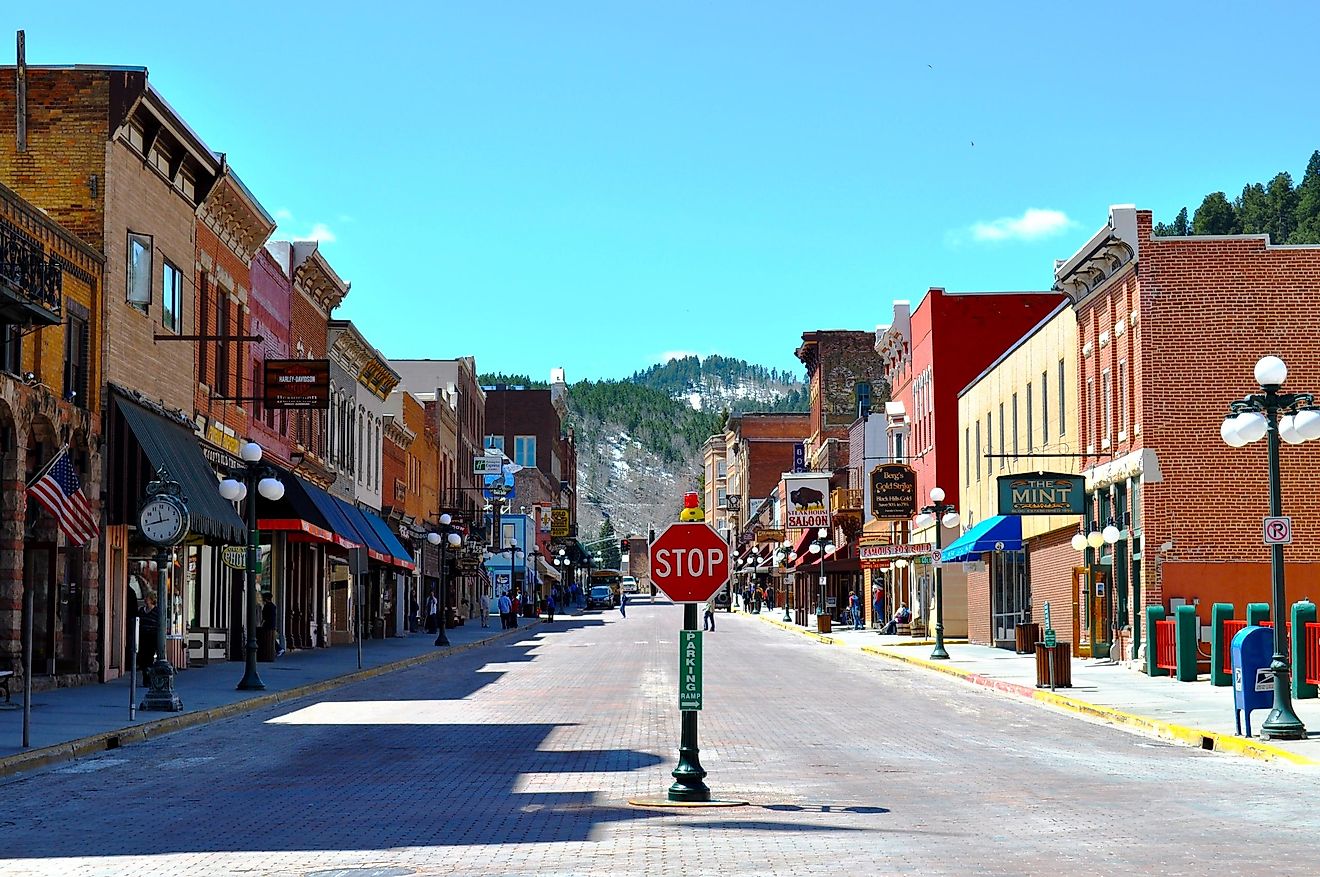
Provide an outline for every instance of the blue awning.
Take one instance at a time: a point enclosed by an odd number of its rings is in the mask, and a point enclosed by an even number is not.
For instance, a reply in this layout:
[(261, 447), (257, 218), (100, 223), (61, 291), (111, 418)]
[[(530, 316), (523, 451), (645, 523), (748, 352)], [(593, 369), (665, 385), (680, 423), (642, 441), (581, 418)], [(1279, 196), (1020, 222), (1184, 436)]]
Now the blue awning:
[(374, 531), (376, 536), (385, 547), (396, 565), (410, 570), (414, 568), (412, 556), (404, 547), (398, 538), (381, 518), (369, 510), (361, 509), (361, 514)]
[(1021, 516), (1013, 516), (995, 516), (984, 520), (976, 524), (950, 545), (942, 550), (941, 557), (942, 562), (959, 562), (983, 553), (997, 550), (1018, 551), (1022, 550)]

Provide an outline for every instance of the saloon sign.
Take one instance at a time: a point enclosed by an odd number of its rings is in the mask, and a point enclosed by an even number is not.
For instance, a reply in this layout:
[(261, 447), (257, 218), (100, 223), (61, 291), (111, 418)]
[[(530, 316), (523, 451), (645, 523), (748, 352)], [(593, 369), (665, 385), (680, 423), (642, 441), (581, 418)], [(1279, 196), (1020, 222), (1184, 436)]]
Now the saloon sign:
[(877, 520), (909, 520), (916, 515), (916, 473), (910, 466), (895, 463), (877, 466), (870, 474), (871, 504), (871, 516)]
[(829, 493), (829, 478), (828, 474), (808, 473), (785, 473), (783, 481), (788, 498), (787, 512), (785, 524), (787, 528), (814, 528), (830, 526), (830, 513), (828, 505)]
[(1052, 514), (1083, 515), (1085, 506), (1084, 481), (1083, 476), (1055, 473), (1039, 473), (1026, 475), (1007, 475), (998, 477), (999, 515), (1048, 515)]

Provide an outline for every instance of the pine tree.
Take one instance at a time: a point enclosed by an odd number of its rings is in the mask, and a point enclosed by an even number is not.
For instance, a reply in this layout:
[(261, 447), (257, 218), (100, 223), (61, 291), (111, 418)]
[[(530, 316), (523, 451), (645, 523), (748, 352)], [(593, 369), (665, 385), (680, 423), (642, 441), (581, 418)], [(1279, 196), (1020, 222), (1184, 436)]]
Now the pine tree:
[(1294, 214), (1294, 228), (1287, 242), (1294, 244), (1320, 244), (1320, 150), (1315, 150), (1311, 156), (1301, 183), (1296, 190), (1297, 198)]
[(1172, 223), (1156, 223), (1153, 230), (1154, 234), (1158, 236), (1185, 236), (1191, 234), (1187, 208), (1183, 206)]
[(1196, 235), (1221, 235), (1240, 233), (1240, 224), (1233, 206), (1222, 191), (1208, 194), (1193, 216), (1192, 233)]
[(1266, 228), (1272, 243), (1284, 243), (1289, 240), (1294, 229), (1296, 220), (1295, 214), (1298, 197), (1293, 187), (1291, 175), (1286, 172), (1280, 172), (1271, 181), (1266, 189), (1268, 216)]
[(610, 518), (606, 516), (599, 529), (598, 538), (603, 541), (597, 543), (597, 547), (601, 557), (602, 568), (617, 570), (621, 569), (621, 554), (618, 540)]
[(1244, 187), (1241, 194), (1234, 203), (1242, 233), (1255, 234), (1268, 233), (1270, 212), (1269, 201), (1264, 186), (1258, 182)]

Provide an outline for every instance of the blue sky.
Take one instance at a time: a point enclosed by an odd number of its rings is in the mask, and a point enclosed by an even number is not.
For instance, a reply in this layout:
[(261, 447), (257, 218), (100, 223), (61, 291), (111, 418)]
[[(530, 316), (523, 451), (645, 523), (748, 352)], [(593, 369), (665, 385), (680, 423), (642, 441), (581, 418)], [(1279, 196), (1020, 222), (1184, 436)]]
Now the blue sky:
[(888, 321), (893, 299), (919, 299), (926, 289), (1047, 288), (1054, 258), (1066, 257), (1104, 222), (1110, 203), (1135, 203), (1165, 220), (1214, 189), (1229, 192), (1287, 169), (1298, 179), (1320, 135), (1313, 103), (1320, 77), (1313, 55), (1320, 8), (1311, 3), (1015, 3), (589, 2), (139, 3), (133, 16), (113, 4), (63, 0), (10, 9), (5, 63), (12, 62), (12, 29), (26, 28), (29, 63), (138, 64), (214, 150), (222, 151), (290, 237), (315, 235), (352, 292), (338, 316), (352, 318), (389, 357), (476, 355), (480, 369), (544, 375), (563, 364), (570, 379), (624, 376), (673, 352), (718, 353), (789, 369), (802, 332), (815, 328), (870, 328)]

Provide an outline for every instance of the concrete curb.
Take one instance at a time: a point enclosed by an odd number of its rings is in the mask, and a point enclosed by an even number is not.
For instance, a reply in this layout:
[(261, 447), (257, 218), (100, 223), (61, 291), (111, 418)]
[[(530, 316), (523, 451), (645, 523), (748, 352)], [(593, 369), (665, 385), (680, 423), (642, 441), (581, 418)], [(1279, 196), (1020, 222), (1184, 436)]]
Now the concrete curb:
[(159, 736), (255, 711), (266, 707), (328, 691), (368, 679), (432, 662), (521, 634), (543, 622), (537, 618), (534, 623), (465, 644), (453, 645), (441, 651), (426, 653), (302, 685), (291, 689), (257, 696), (221, 706), (176, 714), (152, 721), (100, 733), (0, 758), (0, 778), (6, 777), (118, 748), (131, 743), (139, 743)]
[[(987, 676), (952, 665), (894, 651), (889, 647), (859, 646), (859, 650), (864, 653), (945, 674), (972, 684), (1068, 712), (1100, 719), (1140, 731), (1168, 742), (1270, 762), (1280, 761), (1302, 766), (1320, 766), (1319, 761), (1261, 741), (1173, 723), (1096, 704), (1051, 691)], [(834, 638), (818, 634), (772, 619), (761, 618), (765, 622), (829, 644), (843, 644)]]

